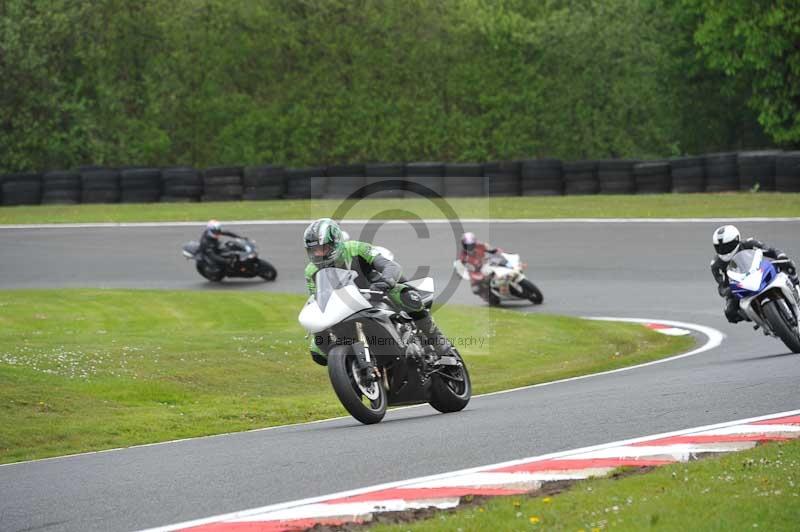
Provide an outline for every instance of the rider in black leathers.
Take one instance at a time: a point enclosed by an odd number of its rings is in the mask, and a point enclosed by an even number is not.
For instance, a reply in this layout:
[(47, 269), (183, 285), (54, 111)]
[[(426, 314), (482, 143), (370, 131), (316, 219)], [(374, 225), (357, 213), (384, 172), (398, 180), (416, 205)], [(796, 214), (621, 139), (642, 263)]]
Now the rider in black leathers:
[(220, 236), (227, 236), (233, 238), (244, 238), (233, 232), (223, 230), (221, 223), (216, 220), (210, 220), (207, 225), (201, 237), (199, 251), (216, 268), (223, 269), (233, 261), (236, 257), (229, 257), (222, 254), (222, 249), (220, 245)]
[[(754, 249), (761, 249), (765, 257), (777, 260), (788, 260), (787, 254), (776, 248), (768, 247), (760, 241), (753, 238), (741, 241), (738, 229), (731, 225), (716, 228), (712, 238), (716, 254), (710, 265), (711, 271), (718, 285), (718, 292), (725, 300), (725, 315), (730, 323), (736, 323), (744, 319), (740, 313), (739, 299), (734, 296), (730, 288), (727, 273), (727, 267), (734, 254), (741, 250)], [(783, 264), (775, 265), (778, 270), (786, 273), (795, 285), (798, 285), (797, 272), (793, 261)]]

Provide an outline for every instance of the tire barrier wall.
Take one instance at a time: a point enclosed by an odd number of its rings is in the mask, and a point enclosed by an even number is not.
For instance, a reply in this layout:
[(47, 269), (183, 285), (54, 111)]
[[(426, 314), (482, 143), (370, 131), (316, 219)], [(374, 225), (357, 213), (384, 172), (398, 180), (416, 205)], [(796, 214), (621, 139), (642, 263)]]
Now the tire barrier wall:
[[(109, 168), (98, 166), (85, 166), (73, 169), (0, 175), (0, 204), (5, 206), (45, 204), (182, 202), (293, 199), (343, 198), (360, 195), (366, 186), (373, 185), (368, 196), (378, 198), (416, 197), (421, 185), (444, 197), (539, 196), (602, 194), (638, 194), (755, 191), (800, 192), (800, 151), (761, 150), (757, 151), (714, 153), (698, 156), (646, 161), (621, 159), (570, 161), (539, 159), (477, 163), (420, 162), (353, 164), (322, 167), (290, 168), (275, 165), (214, 167), (201, 170), (189, 167), (150, 168), (146, 167)], [(393, 182), (392, 187), (380, 188), (380, 182)]]

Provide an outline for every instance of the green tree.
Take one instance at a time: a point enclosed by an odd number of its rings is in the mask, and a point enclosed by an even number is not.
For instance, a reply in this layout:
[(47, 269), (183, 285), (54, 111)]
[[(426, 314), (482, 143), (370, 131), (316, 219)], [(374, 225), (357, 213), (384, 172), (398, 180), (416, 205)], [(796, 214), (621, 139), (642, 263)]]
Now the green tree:
[(796, 0), (777, 0), (770, 2), (754, 0), (734, 0), (723, 2), (712, 0), (683, 0), (685, 6), (692, 9), (702, 17), (695, 33), (695, 39), (710, 66), (728, 76), (746, 80), (753, 90), (749, 103), (758, 113), (758, 119), (766, 132), (777, 142), (796, 145), (800, 144), (800, 6)]

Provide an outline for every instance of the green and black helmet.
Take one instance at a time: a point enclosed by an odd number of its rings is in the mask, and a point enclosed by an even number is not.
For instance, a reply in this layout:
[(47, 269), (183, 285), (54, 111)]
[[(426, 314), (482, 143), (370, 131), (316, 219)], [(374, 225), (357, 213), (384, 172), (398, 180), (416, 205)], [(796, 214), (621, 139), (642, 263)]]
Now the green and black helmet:
[(321, 218), (311, 223), (306, 229), (304, 233), (304, 243), (310, 262), (320, 268), (329, 267), (333, 265), (338, 255), (341, 245), (344, 240), (342, 230), (336, 222), (329, 218)]

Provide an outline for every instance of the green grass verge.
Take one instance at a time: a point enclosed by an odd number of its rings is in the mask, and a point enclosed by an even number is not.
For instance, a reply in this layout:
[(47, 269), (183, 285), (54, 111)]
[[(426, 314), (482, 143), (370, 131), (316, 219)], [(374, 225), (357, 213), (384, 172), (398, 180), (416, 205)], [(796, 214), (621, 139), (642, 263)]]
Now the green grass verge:
[[(329, 386), (327, 371), (311, 361), (303, 331), (295, 319), (305, 297), (298, 295), (266, 293), (220, 293), (84, 289), (76, 290), (33, 290), (0, 292), (0, 452), (0, 463), (311, 420), (346, 414)], [(657, 358), (690, 348), (692, 339), (662, 336), (637, 325), (595, 322), (565, 317), (525, 314), (498, 309), (449, 306), (435, 312), (442, 328), (460, 344), (470, 368), (476, 394), (614, 368)]]
[(548, 497), (499, 497), (455, 512), (439, 512), (432, 518), (417, 522), (370, 527), (376, 532), (457, 530), (463, 532), (494, 530), (512, 531), (533, 531), (537, 530), (596, 532), (602, 530), (634, 531), (649, 530), (682, 531), (718, 531), (741, 530), (796, 531), (800, 520), (800, 439), (787, 442), (764, 445), (748, 451), (707, 458), (694, 462), (664, 466), (642, 475), (630, 475), (620, 478), (593, 479), (577, 483), (570, 490)]
[(409, 219), (417, 217), (426, 219), (455, 217), (462, 218), (544, 218), (672, 217), (676, 218), (707, 217), (800, 216), (800, 194), (780, 193), (726, 193), (722, 194), (685, 194), (484, 198), (454, 198), (445, 200), (401, 199), (365, 200), (344, 202), (340, 200), (288, 200), (252, 202), (138, 204), (21, 206), (0, 208), (0, 224), (111, 222), (194, 221), (212, 218), (227, 220), (262, 219), (308, 219), (337, 214), (341, 218)]

